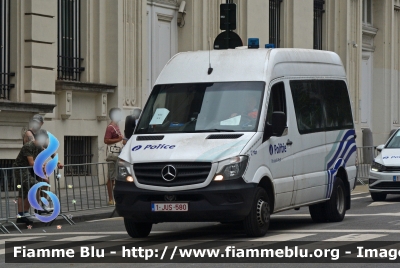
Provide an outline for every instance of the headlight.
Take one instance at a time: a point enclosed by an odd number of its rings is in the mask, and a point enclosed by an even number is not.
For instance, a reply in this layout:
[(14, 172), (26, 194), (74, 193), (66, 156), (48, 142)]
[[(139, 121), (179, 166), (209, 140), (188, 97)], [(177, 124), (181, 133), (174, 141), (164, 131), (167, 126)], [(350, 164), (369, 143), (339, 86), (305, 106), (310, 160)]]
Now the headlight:
[(373, 162), (371, 166), (371, 170), (377, 172), (387, 171), (386, 170), (386, 166), (385, 166), (374, 161)]
[(214, 176), (214, 181), (219, 181), (237, 179), (241, 177), (245, 171), (247, 166), (248, 160), (248, 156), (237, 156), (232, 158), (219, 162), (218, 167), (218, 173), (217, 171), (215, 178)]
[(134, 180), (131, 171), (131, 164), (121, 159), (119, 159), (118, 162), (118, 174), (117, 179), (121, 181), (133, 182)]

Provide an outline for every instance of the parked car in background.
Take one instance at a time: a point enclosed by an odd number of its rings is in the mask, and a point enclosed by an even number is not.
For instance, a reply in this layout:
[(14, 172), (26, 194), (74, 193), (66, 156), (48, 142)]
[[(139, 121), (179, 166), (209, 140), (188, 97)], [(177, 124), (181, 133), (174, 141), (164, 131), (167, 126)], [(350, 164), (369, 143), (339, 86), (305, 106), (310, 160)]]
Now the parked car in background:
[(398, 129), (389, 139), (386, 144), (378, 146), (377, 149), (380, 153), (374, 160), (372, 164), (369, 179), (369, 189), (371, 196), (374, 201), (385, 201), (387, 194), (400, 194), (400, 129)]

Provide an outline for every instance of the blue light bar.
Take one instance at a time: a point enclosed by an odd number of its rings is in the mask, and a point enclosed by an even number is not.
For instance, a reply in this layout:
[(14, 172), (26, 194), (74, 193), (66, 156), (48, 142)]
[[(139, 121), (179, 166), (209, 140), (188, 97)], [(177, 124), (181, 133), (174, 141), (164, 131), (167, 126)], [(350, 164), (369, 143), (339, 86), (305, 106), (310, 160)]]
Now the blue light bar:
[(248, 38), (248, 48), (251, 49), (259, 48), (259, 38)]
[(275, 44), (265, 44), (265, 48), (270, 49), (271, 49), (275, 48)]

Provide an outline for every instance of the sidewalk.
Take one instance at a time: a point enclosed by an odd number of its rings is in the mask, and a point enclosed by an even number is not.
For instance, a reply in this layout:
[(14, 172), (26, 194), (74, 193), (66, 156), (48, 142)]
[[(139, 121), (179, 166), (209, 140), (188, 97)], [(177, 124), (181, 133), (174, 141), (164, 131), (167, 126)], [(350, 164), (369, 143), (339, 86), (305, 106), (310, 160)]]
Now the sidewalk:
[[(79, 211), (71, 213), (64, 213), (67, 217), (72, 215), (72, 219), (76, 224), (87, 221), (92, 220), (103, 219), (112, 217), (118, 217), (118, 213), (116, 211), (114, 212), (115, 207), (108, 207), (106, 208), (102, 208), (85, 211)], [(53, 221), (52, 226), (63, 225), (69, 225), (69, 223), (63, 218), (60, 216)], [(47, 223), (40, 222), (39, 220), (35, 220), (33, 224), (33, 228), (42, 228), (47, 226)], [(17, 231), (11, 223), (7, 223), (1, 222), (10, 232)], [(27, 228), (24, 223), (15, 223), (22, 232)], [(10, 219), (10, 222), (16, 222), (16, 219)], [(1, 232), (0, 235), (1, 238)]]
[(353, 191), (354, 192), (369, 192), (369, 187), (366, 183), (366, 185), (357, 185)]

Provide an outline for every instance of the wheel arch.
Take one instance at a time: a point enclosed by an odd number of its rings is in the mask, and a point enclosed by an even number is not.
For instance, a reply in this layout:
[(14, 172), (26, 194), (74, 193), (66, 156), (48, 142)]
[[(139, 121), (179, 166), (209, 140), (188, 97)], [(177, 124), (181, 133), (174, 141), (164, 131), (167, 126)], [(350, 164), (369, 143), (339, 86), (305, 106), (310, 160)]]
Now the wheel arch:
[(264, 176), (260, 181), (258, 184), (260, 188), (261, 186), (267, 193), (269, 199), (271, 210), (271, 215), (274, 211), (275, 205), (275, 191), (274, 186), (272, 181), (268, 176)]
[(343, 166), (339, 168), (337, 172), (336, 177), (340, 178), (343, 182), (345, 187), (346, 199), (346, 210), (349, 210), (351, 206), (351, 189), (346, 170)]

